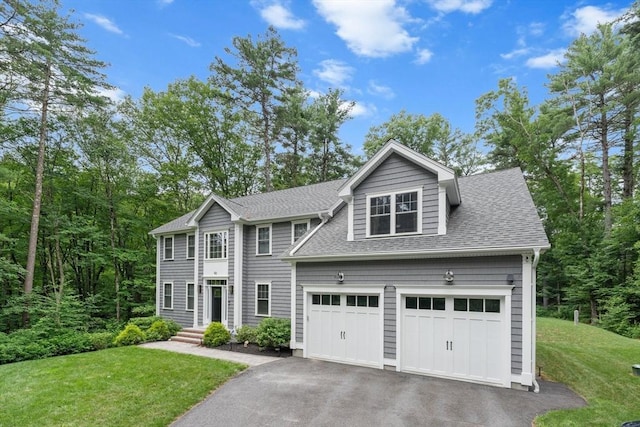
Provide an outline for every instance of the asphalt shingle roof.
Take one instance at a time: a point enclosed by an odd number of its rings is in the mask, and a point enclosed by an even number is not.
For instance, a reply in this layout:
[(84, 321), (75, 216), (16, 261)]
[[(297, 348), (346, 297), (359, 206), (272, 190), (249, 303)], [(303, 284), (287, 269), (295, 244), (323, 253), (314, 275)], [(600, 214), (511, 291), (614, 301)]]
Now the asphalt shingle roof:
[(459, 185), (462, 203), (451, 211), (446, 235), (426, 235), (367, 239), (347, 242), (347, 209), (341, 209), (334, 218), (318, 229), (316, 233), (296, 251), (293, 257), (339, 256), (369, 255), (395, 253), (424, 253), (468, 250), (503, 249), (529, 247), (547, 248), (549, 243), (520, 169), (516, 168), (502, 171), (464, 177), (459, 178)]
[[(229, 199), (222, 198), (229, 208), (234, 210), (242, 219), (254, 222), (279, 218), (308, 217), (316, 215), (320, 212), (330, 210), (339, 200), (337, 194), (338, 190), (346, 180), (341, 179), (332, 181), (305, 186)], [(151, 231), (150, 234), (165, 234), (192, 229), (186, 225), (188, 221), (196, 211), (192, 211), (161, 226)]]

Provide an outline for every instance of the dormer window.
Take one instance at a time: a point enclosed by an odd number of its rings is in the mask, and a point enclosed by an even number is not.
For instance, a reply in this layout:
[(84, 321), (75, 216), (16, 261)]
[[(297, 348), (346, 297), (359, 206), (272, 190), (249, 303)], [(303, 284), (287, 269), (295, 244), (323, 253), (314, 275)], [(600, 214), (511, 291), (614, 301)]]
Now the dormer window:
[(421, 232), (421, 201), (422, 193), (420, 189), (415, 190), (374, 195), (367, 196), (367, 237), (380, 236), (386, 236)]

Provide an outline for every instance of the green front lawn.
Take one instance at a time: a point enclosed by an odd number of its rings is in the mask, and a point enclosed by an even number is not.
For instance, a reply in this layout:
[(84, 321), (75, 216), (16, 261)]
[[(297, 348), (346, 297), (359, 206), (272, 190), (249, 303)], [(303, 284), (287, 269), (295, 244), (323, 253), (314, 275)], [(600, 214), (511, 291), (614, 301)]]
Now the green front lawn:
[(564, 383), (587, 400), (588, 404), (585, 408), (552, 412), (537, 418), (535, 422), (535, 426), (620, 426), (624, 421), (640, 420), (640, 376), (633, 376), (631, 366), (640, 363), (640, 341), (623, 337), (602, 329), (582, 324), (575, 325), (571, 322), (546, 318), (538, 318), (537, 349), (537, 365), (542, 366), (543, 378)]
[(247, 367), (239, 364), (194, 356), (136, 347), (123, 347), (94, 352), (5, 365), (0, 366), (0, 426), (43, 426), (47, 425), (66, 426), (165, 426), (200, 401), (231, 377)]

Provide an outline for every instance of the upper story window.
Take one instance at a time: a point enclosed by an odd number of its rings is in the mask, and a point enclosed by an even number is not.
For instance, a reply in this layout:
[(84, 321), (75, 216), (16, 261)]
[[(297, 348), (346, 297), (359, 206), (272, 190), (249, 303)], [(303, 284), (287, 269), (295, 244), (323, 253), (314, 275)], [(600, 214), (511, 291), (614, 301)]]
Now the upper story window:
[(271, 225), (267, 225), (263, 226), (256, 226), (256, 255), (271, 255), (271, 239), (272, 229)]
[(293, 222), (292, 225), (292, 243), (294, 243), (303, 235), (308, 231), (309, 227), (309, 221), (307, 220), (308, 221), (298, 222)]
[(205, 259), (226, 259), (228, 252), (228, 232), (226, 231), (217, 232), (205, 233)]
[(186, 257), (187, 259), (191, 259), (195, 258), (195, 235), (193, 234), (189, 234), (191, 235), (187, 235), (187, 246)]
[(369, 196), (367, 198), (367, 236), (381, 236), (421, 232), (421, 223), (420, 219), (421, 203), (421, 190), (412, 190), (414, 191), (400, 192)]
[(174, 246), (174, 237), (172, 236), (165, 236), (163, 239), (163, 259), (166, 260), (173, 260)]

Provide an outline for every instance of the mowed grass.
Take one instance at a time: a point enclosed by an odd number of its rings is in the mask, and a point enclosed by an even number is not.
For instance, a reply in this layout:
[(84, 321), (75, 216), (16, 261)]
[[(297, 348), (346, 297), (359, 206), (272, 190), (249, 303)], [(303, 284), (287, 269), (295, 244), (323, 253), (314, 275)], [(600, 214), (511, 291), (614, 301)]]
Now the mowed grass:
[(246, 367), (235, 363), (138, 347), (123, 347), (101, 351), (5, 365), (0, 366), (0, 426), (166, 426), (221, 385)]
[(640, 376), (633, 376), (632, 365), (640, 363), (640, 340), (629, 339), (596, 327), (580, 324), (575, 326), (572, 322), (546, 318), (537, 318), (537, 364), (542, 367), (543, 378), (566, 384), (588, 402), (588, 406), (584, 408), (551, 412), (535, 419), (535, 426), (620, 426), (624, 421), (640, 420)]

